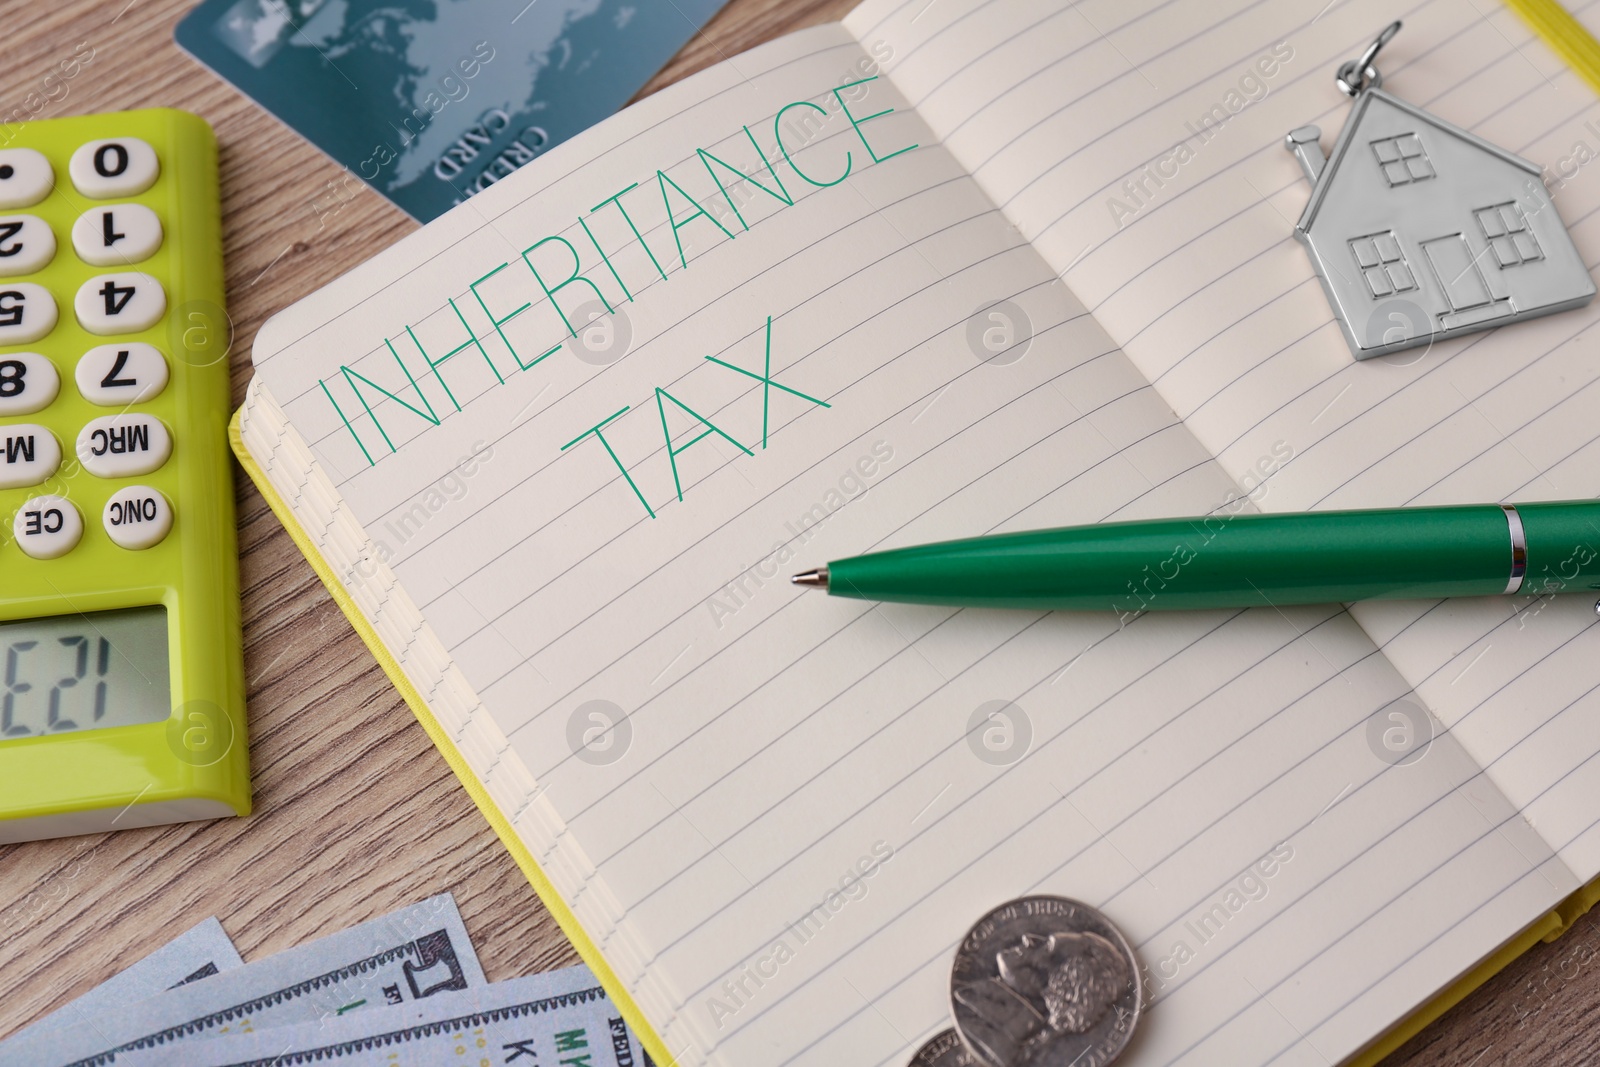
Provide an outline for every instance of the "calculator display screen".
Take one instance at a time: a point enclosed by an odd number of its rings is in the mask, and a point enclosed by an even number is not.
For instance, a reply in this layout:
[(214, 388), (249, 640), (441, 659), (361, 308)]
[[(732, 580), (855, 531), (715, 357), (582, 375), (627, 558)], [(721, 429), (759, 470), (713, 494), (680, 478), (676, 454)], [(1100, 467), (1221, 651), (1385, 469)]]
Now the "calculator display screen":
[(0, 739), (69, 733), (167, 720), (171, 712), (166, 608), (158, 606), (0, 623)]

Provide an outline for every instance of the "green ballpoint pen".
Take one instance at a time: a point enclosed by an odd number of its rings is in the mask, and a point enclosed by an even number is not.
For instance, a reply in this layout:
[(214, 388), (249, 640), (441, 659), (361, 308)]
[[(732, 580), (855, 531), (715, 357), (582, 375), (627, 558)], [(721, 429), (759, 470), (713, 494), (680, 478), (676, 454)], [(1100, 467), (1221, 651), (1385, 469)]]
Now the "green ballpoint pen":
[(1499, 504), (1276, 514), (1242, 514), (1119, 522), (995, 535), (895, 549), (843, 559), (793, 577), (794, 584), (861, 599), (942, 605), (1043, 610), (1113, 611), (1125, 616), (1151, 610), (1221, 608), (1388, 599), (1558, 593), (1600, 589), (1600, 501)]

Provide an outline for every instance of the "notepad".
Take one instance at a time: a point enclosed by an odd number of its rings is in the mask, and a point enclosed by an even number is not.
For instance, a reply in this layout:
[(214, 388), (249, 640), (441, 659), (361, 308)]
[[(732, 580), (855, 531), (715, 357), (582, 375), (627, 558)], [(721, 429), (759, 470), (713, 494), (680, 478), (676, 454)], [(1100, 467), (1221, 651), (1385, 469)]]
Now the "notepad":
[[(1380, 63), (1389, 90), (1551, 169), (1553, 200), (1589, 263), (1600, 256), (1600, 188), (1573, 144), (1600, 145), (1594, 96), (1507, 12), (1433, 0), (1404, 9), (1358, 0), (1316, 11), (1259, 3), (870, 0), (846, 19), (765, 44), (645, 99), (510, 176), (264, 325), (235, 433), (241, 458), (541, 894), (660, 1061), (687, 1065), (900, 1064), (947, 1020), (953, 946), (983, 911), (1024, 893), (1058, 893), (1101, 907), (1136, 946), (1148, 998), (1129, 1064), (1319, 1064), (1378, 1055), (1463, 990), (1586, 908), (1599, 867), (1600, 701), (1589, 675), (1592, 604), (1578, 596), (1161, 614), (1025, 613), (869, 604), (795, 592), (785, 576), (837, 557), (936, 539), (1111, 519), (1594, 495), (1594, 308), (1355, 365), (1291, 230), (1309, 192), (1282, 135), (1312, 121), (1334, 136), (1348, 107), (1332, 74), (1397, 13), (1406, 24)], [(1182, 564), (1154, 560), (1149, 596)]]

